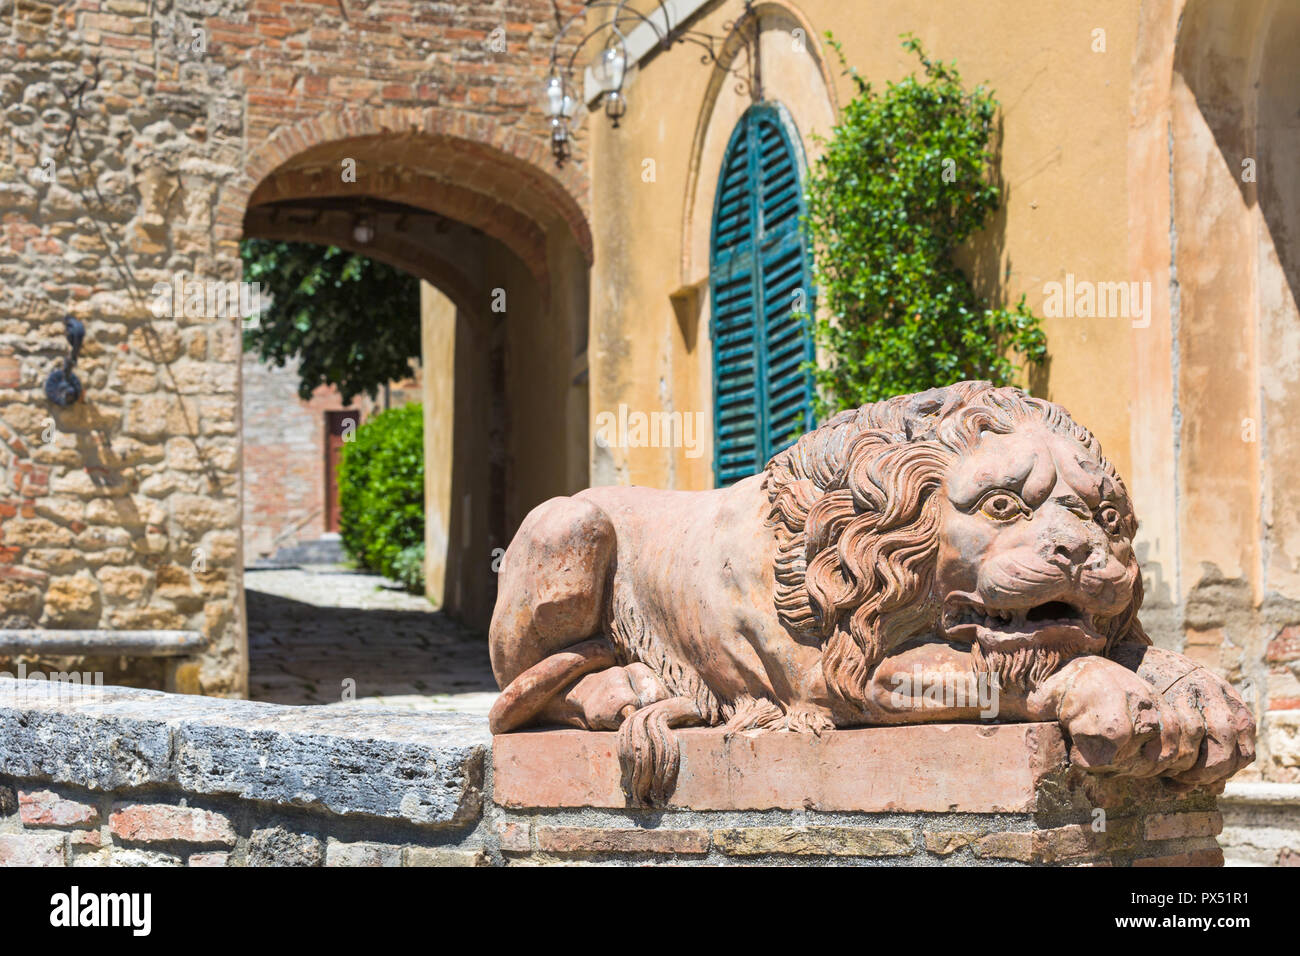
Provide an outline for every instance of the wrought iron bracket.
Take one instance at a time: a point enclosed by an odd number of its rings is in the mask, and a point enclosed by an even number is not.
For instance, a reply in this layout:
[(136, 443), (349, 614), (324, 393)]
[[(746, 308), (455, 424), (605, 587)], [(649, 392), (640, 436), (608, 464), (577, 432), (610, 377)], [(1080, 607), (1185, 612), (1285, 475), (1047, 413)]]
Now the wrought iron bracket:
[[(745, 0), (744, 9), (736, 19), (723, 24), (724, 33), (720, 36), (672, 23), (668, 7), (661, 3), (647, 13), (630, 6), (630, 0), (587, 0), (580, 9), (566, 19), (562, 17), (557, 3), (553, 0), (556, 24), (556, 35), (552, 44), (548, 82), (558, 84), (565, 104), (578, 98), (574, 78), (576, 60), (593, 39), (603, 35), (606, 48), (614, 47), (622, 52), (620, 77), (614, 89), (605, 89), (601, 95), (606, 99), (606, 112), (616, 129), (626, 105), (622, 95), (622, 71), (633, 66), (627, 55), (628, 32), (637, 27), (652, 31), (657, 41), (651, 49), (666, 51), (677, 44), (691, 43), (701, 48), (700, 62), (735, 77), (737, 93), (758, 102), (763, 96), (761, 70), (759, 13), (753, 8), (753, 0)], [(570, 111), (553, 109), (550, 115), (552, 150), (558, 167), (570, 156)], [(566, 57), (561, 51), (561, 44), (574, 25), (586, 20), (591, 11), (609, 11), (608, 17), (571, 43)], [(739, 47), (728, 57), (728, 42), (734, 37), (739, 39)], [(744, 49), (743, 64), (738, 54)]]
[(73, 370), (84, 342), (85, 330), (83, 323), (69, 315), (64, 318), (65, 335), (70, 346), (70, 355), (48, 374), (44, 387), (45, 395), (49, 401), (60, 407), (68, 407), (80, 399), (83, 394), (82, 384)]

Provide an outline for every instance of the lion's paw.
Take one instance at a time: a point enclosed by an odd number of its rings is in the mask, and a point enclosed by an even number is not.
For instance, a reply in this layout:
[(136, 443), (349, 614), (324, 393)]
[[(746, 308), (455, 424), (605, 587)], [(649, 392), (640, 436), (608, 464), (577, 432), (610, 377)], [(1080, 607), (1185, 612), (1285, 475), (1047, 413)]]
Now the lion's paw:
[(1041, 718), (1057, 717), (1071, 741), (1071, 761), (1092, 771), (1142, 777), (1161, 776), (1176, 790), (1219, 785), (1254, 759), (1255, 724), (1252, 714), (1229, 684), (1206, 669), (1195, 666), (1166, 686), (1163, 678), (1157, 686), (1112, 660), (1087, 656), (1070, 662), (1044, 683), (1042, 700), (1054, 702), (1055, 713), (1043, 712)]
[(811, 733), (819, 737), (822, 732), (835, 729), (835, 724), (828, 712), (812, 705), (797, 704), (790, 707), (786, 712), (783, 726), (785, 730), (800, 733)]
[(1169, 759), (1161, 773), (1183, 788), (1220, 784), (1254, 760), (1256, 727), (1253, 715), (1231, 685), (1207, 669), (1198, 667), (1173, 684), (1163, 695), (1164, 701), (1174, 712), (1178, 724), (1176, 733), (1170, 734)]
[(1162, 770), (1162, 728), (1170, 726), (1173, 714), (1154, 688), (1126, 668), (1104, 658), (1088, 656), (1071, 661), (1046, 682), (1044, 688), (1055, 701), (1056, 716), (1071, 742), (1071, 762), (1094, 772), (1123, 774), (1130, 776), (1151, 776)]

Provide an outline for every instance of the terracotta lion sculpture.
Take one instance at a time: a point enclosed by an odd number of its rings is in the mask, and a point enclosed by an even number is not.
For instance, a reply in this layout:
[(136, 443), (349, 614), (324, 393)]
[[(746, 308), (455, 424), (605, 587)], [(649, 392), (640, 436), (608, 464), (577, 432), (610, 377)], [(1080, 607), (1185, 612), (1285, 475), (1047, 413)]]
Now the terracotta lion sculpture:
[(816, 734), (835, 727), (991, 719), (988, 701), (925, 691), (980, 680), (996, 689), (996, 721), (1060, 721), (1075, 763), (1096, 772), (1167, 777), (1177, 789), (1220, 782), (1254, 759), (1254, 718), (1229, 683), (1179, 654), (1153, 647), (1138, 621), (1143, 586), (1132, 545), (1137, 523), (1126, 488), (1092, 434), (1056, 404), (984, 382), (968, 381), (843, 412), (772, 458), (764, 471), (722, 490), (694, 492), (608, 486), (545, 502), (528, 515), (506, 553), (490, 634), (492, 666), (503, 691), (490, 714), (494, 734), (547, 723), (618, 732), (625, 786), (635, 802), (662, 804), (675, 786), (679, 751), (670, 728), (692, 724)]

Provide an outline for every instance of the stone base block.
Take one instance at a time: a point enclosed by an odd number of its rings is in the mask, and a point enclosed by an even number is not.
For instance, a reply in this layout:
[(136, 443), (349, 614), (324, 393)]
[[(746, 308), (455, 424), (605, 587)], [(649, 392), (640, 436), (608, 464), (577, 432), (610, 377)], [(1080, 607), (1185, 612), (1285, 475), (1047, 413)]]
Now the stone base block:
[(516, 733), (494, 737), (492, 789), (499, 845), (505, 860), (513, 863), (600, 862), (909, 864), (1219, 866), (1224, 858), (1215, 838), (1222, 826), (1214, 790), (1178, 793), (1163, 781), (1101, 777), (1071, 766), (1062, 734), (1054, 723), (997, 725), (936, 725), (832, 731), (819, 737), (785, 733), (726, 734), (718, 728), (680, 730), (681, 764), (677, 787), (667, 808), (631, 807), (622, 789), (616, 734), (561, 730)]

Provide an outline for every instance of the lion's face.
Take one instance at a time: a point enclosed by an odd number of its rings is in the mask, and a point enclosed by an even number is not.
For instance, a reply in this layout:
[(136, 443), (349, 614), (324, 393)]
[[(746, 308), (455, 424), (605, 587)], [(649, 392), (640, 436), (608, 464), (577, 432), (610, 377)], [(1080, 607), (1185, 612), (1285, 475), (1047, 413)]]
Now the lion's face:
[(1138, 526), (1126, 490), (1093, 436), (1058, 405), (985, 382), (961, 383), (885, 400), (841, 414), (773, 458), (768, 468), (769, 519), (776, 528), (775, 603), (779, 620), (796, 635), (823, 642), (822, 668), (832, 692), (865, 707), (872, 671), (884, 658), (910, 642), (938, 637), (970, 646), (976, 668), (998, 674), (1007, 685), (1034, 686), (1072, 656), (1110, 653), (1120, 642), (1149, 643), (1137, 618), (1143, 588), (1131, 542)]
[(1107, 622), (1132, 604), (1139, 571), (1131, 545), (1135, 524), (1131, 504), (1122, 485), (1108, 476), (1101, 460), (1081, 443), (1037, 424), (1024, 424), (1009, 434), (984, 433), (975, 446), (951, 465), (937, 494), (940, 528), (934, 583), (943, 632), (951, 640), (969, 645), (996, 670), (1018, 657), (1024, 670), (1038, 677), (1074, 656), (1103, 652)]

